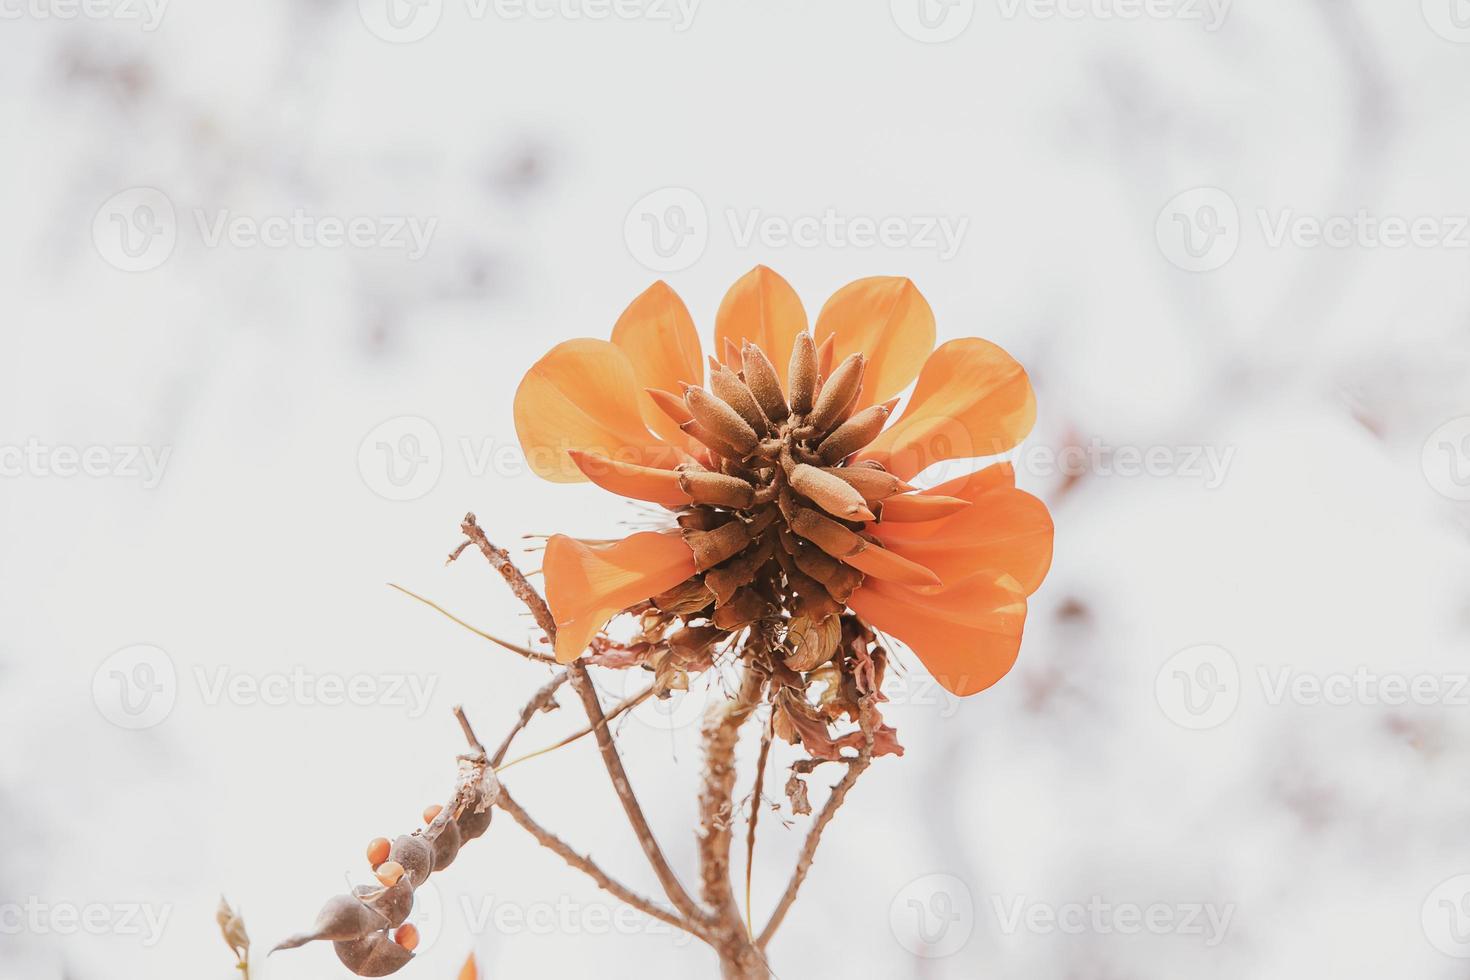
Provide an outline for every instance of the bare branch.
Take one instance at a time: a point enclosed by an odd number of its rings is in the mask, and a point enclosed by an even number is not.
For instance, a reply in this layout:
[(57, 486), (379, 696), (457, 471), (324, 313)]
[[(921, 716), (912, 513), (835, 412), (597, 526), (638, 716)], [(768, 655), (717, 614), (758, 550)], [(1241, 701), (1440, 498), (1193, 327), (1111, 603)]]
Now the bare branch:
[(772, 740), (772, 726), (769, 722), (763, 731), (757, 762), (757, 771), (752, 793), (750, 814), (748, 820), (745, 877), (745, 908), (747, 935), (750, 939), (754, 940), (751, 904), (753, 866), (753, 857), (756, 840), (757, 823), (762, 801), (764, 777)]
[(858, 756), (848, 762), (848, 767), (841, 780), (833, 787), (825, 805), (810, 829), (789, 883), (766, 925), (755, 942), (757, 948), (763, 950), (774, 935), (792, 906), (799, 890), (812, 865), (822, 835), (858, 778), (870, 765), (873, 748), (874, 734), (871, 721), (866, 711), (862, 711), (862, 727), (866, 737)]
[(597, 885), (629, 905), (654, 918), (701, 938), (705, 938), (705, 932), (697, 922), (686, 921), (671, 911), (659, 906), (613, 879), (587, 856), (580, 854), (562, 840), (540, 825), (514, 800), (502, 785), (496, 804), (508, 813), (543, 846), (560, 856), (566, 863), (591, 877)]
[(692, 920), (702, 921), (706, 916), (684, 887), (668, 863), (630, 784), (611, 732), (606, 728), (605, 717), (598, 696), (584, 665), (577, 660), (567, 666), (573, 688), (580, 697), (594, 730), (600, 752), (612, 783), (642, 849), (671, 902), (684, 915)]
[(736, 773), (734, 758), (740, 728), (759, 702), (765, 679), (760, 673), (747, 667), (742, 678), (741, 687), (734, 699), (711, 711), (703, 730), (706, 760), (705, 776), (699, 800), (703, 836), (700, 842), (702, 891), (704, 898), (717, 916), (734, 922), (738, 929), (740, 920), (729, 875), (729, 858), (733, 823), (732, 799)]
[[(478, 524), (474, 514), (470, 513), (465, 516), (460, 529), (502, 576), (518, 599), (526, 605), (549, 640), (554, 643), (556, 634), (556, 624), (544, 600), (510, 558), (509, 553), (491, 543)], [(450, 557), (457, 557), (458, 550)]]
[(555, 693), (567, 679), (566, 671), (557, 674), (533, 695), (521, 712), (517, 722), (508, 733), (490, 760), (491, 766), (498, 768), (508, 751), (514, 738), (527, 726), (536, 713), (545, 709), (554, 702)]

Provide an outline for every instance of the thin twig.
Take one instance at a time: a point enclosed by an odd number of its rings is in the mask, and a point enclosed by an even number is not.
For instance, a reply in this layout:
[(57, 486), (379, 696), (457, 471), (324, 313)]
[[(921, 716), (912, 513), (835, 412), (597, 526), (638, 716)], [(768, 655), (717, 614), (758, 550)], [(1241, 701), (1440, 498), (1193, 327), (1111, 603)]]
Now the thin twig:
[(549, 640), (554, 643), (556, 634), (556, 623), (545, 601), (511, 560), (508, 552), (492, 544), (478, 524), (474, 514), (469, 512), (461, 523), (461, 530), (477, 547), (495, 569), (506, 581), (515, 596), (525, 604)]
[[(565, 746), (593, 732), (594, 726), (589, 725), (565, 737), (553, 744), (520, 756), (497, 767), (497, 772), (507, 769), (514, 765), (550, 752)], [(606, 714), (604, 724), (610, 722), (629, 710), (646, 701), (654, 692), (654, 687), (649, 687), (641, 692), (626, 698)], [(560, 675), (564, 680), (566, 675)]]
[(605, 725), (605, 717), (598, 696), (584, 665), (578, 660), (567, 666), (573, 688), (581, 699), (594, 731), (600, 752), (614, 789), (623, 806), (625, 813), (639, 843), (670, 901), (682, 914), (692, 920), (702, 921), (706, 916), (686, 890), (669, 864), (656, 839), (629, 781), (611, 733)]
[[(678, 879), (660, 848), (627, 777), (595, 689), (583, 663), (574, 660), (567, 668), (567, 674), (583, 705), (613, 786), (638, 841), (670, 901), (682, 915), (693, 921), (704, 921), (705, 915)], [(470, 512), (462, 521), (461, 530), (505, 580), (514, 595), (524, 603), (554, 646), (558, 627), (545, 601), (511, 559), (507, 551), (494, 545), (479, 526), (474, 514)]]
[[(712, 711), (706, 719), (703, 731), (705, 746), (705, 773), (699, 801), (703, 837), (700, 842), (702, 895), (717, 916), (730, 920), (735, 929), (743, 932), (729, 873), (729, 861), (732, 832), (732, 796), (736, 777), (735, 752), (741, 726), (758, 704), (765, 679), (757, 670), (746, 667), (736, 697)], [(752, 643), (763, 642), (752, 636)]]
[(602, 888), (629, 905), (654, 918), (701, 938), (705, 935), (703, 928), (696, 922), (686, 921), (671, 911), (657, 905), (613, 879), (587, 856), (580, 854), (562, 840), (540, 825), (514, 800), (502, 785), (496, 804), (508, 813), (543, 846), (557, 854), (572, 867), (588, 875)]
[(544, 663), (556, 663), (555, 659), (552, 655), (531, 649), (500, 638), (474, 627), (431, 600), (395, 583), (387, 583), (393, 588), (432, 608), (459, 625), (481, 637), (503, 648), (534, 661)]
[(485, 756), (485, 749), (475, 733), (461, 705), (454, 705), (453, 712), (460, 725), (470, 747), (472, 753), (480, 757)]
[(752, 795), (750, 815), (748, 820), (746, 864), (745, 869), (745, 908), (747, 936), (754, 941), (751, 894), (752, 890), (753, 858), (756, 840), (757, 823), (762, 800), (764, 776), (772, 740), (772, 724), (774, 720), (773, 715), (762, 733), (762, 740), (758, 756), (756, 777)]
[(490, 760), (491, 768), (498, 767), (509, 749), (513, 740), (529, 723), (535, 714), (545, 709), (554, 702), (554, 694), (567, 679), (566, 671), (557, 674), (533, 695), (521, 712), (517, 722), (506, 736)]
[(865, 739), (858, 756), (850, 762), (841, 780), (833, 787), (825, 805), (810, 829), (791, 879), (770, 918), (754, 944), (763, 950), (778, 929), (795, 900), (798, 892), (810, 869), (823, 832), (843, 803), (847, 794), (862, 773), (870, 765), (873, 748), (874, 733), (866, 712), (860, 710)]

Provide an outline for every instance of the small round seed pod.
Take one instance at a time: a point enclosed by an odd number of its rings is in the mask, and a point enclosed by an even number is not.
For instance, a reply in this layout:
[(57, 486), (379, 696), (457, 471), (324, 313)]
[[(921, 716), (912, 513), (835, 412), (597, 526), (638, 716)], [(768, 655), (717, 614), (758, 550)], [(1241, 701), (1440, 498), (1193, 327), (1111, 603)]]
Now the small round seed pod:
[(376, 877), (384, 887), (391, 887), (397, 884), (405, 875), (405, 870), (401, 864), (390, 860), (379, 867), (376, 872)]
[(476, 839), (484, 834), (490, 825), (493, 812), (493, 808), (488, 802), (483, 804), (484, 809), (477, 811), (475, 804), (470, 804), (465, 807), (456, 820), (462, 839), (466, 841)]
[(393, 936), (394, 942), (411, 952), (417, 949), (420, 942), (420, 936), (417, 927), (411, 924), (407, 924), (396, 930)]
[(340, 941), (333, 944), (339, 959), (355, 975), (365, 977), (381, 977), (395, 973), (414, 958), (413, 951), (393, 942), (386, 930), (360, 939)]
[(442, 871), (450, 865), (457, 855), (463, 841), (458, 825), (452, 821), (445, 824), (439, 835), (431, 844), (434, 857), (433, 866), (434, 871)]
[(394, 842), (389, 859), (396, 862), (405, 869), (406, 875), (415, 887), (423, 883), (433, 870), (433, 850), (427, 840), (420, 836), (412, 835), (402, 835)]

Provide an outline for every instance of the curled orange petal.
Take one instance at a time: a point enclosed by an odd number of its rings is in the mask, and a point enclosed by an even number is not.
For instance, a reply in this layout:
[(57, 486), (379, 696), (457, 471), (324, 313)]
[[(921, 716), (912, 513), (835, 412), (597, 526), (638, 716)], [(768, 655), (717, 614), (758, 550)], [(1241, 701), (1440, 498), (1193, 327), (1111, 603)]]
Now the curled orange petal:
[(679, 474), (674, 470), (649, 467), (618, 461), (589, 452), (569, 449), (569, 454), (580, 471), (598, 486), (625, 497), (652, 502), (671, 508), (689, 504), (691, 498), (679, 488)]
[(970, 501), (960, 498), (937, 495), (912, 493), (892, 496), (883, 500), (881, 517), (884, 522), (903, 523), (928, 522), (951, 515), (971, 506)]
[(852, 555), (844, 556), (842, 560), (869, 576), (916, 587), (932, 587), (940, 585), (941, 579), (930, 569), (907, 557), (868, 542), (862, 550)]
[(640, 532), (610, 544), (589, 545), (563, 535), (553, 535), (548, 542), (543, 567), (547, 602), (558, 627), (554, 652), (559, 663), (574, 661), (609, 621), (625, 608), (672, 588), (696, 573), (692, 552), (677, 532)]
[(766, 266), (757, 266), (734, 284), (724, 296), (716, 316), (715, 339), (727, 366), (736, 371), (741, 369), (740, 352), (742, 340), (746, 340), (760, 347), (772, 363), (784, 386), (795, 337), (807, 329), (807, 317), (799, 297), (787, 281)]
[(464, 964), (458, 976), (458, 980), (478, 980), (479, 974), (477, 963), (474, 954), (471, 954)]
[(990, 687), (1008, 672), (1017, 660), (1026, 614), (1026, 599), (1018, 584), (1003, 574), (982, 572), (936, 590), (920, 591), (891, 582), (869, 579), (849, 597), (848, 605), (868, 623), (900, 640), (912, 650), (939, 684), (956, 696), (968, 696)]
[(530, 468), (544, 479), (560, 483), (581, 482), (587, 478), (572, 462), (566, 451), (576, 449), (647, 466), (670, 468), (682, 460), (675, 450), (648, 431), (638, 405), (643, 392), (636, 381), (633, 366), (621, 348), (604, 340), (580, 339), (560, 343), (531, 367), (516, 391), (514, 409), (516, 429)]
[[(932, 570), (945, 582), (963, 579), (982, 569), (1000, 570), (1015, 579), (1026, 596), (1036, 592), (1048, 571), (1052, 560), (1054, 524), (1044, 502), (1014, 486), (1014, 468), (1003, 462), (917, 494), (890, 498), (883, 503), (883, 521), (869, 526), (868, 531), (884, 543), (884, 547)], [(946, 516), (920, 523), (888, 523), (889, 507), (900, 499), (962, 499), (972, 504)]]
[(869, 277), (845, 285), (826, 302), (817, 319), (813, 337), (819, 344), (832, 340), (834, 360), (839, 363), (852, 353), (862, 352), (868, 359), (863, 388), (854, 410), (881, 402), (906, 389), (918, 375), (935, 344), (936, 326), (932, 309), (910, 279), (901, 277)]
[(611, 341), (624, 351), (632, 364), (640, 390), (639, 407), (645, 422), (655, 433), (674, 445), (687, 445), (687, 439), (664, 411), (660, 410), (650, 395), (641, 389), (653, 388), (668, 392), (680, 391), (682, 384), (699, 384), (703, 378), (702, 351), (695, 325), (683, 301), (664, 281), (658, 281), (633, 300), (613, 326)]
[(902, 479), (909, 479), (937, 461), (995, 455), (1013, 448), (1030, 432), (1036, 416), (1035, 399), (1026, 373), (1019, 363), (998, 346), (974, 337), (947, 342), (936, 350), (923, 365), (914, 393), (900, 418), (887, 429), (857, 458), (876, 460)]

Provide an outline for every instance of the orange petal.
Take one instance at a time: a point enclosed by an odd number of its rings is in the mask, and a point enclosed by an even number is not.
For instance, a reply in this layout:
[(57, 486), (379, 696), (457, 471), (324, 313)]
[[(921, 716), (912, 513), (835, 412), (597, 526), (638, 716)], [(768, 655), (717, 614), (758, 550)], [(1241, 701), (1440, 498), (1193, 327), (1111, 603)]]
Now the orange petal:
[(961, 498), (923, 494), (903, 494), (885, 498), (882, 504), (882, 521), (887, 522), (908, 523), (933, 521), (951, 515), (971, 506), (970, 502)]
[(912, 560), (885, 548), (868, 543), (863, 550), (853, 555), (842, 557), (844, 562), (858, 569), (868, 576), (917, 587), (934, 587), (940, 585), (941, 580), (933, 571)]
[(1010, 670), (1018, 655), (1026, 612), (1026, 599), (1014, 581), (992, 572), (983, 572), (926, 594), (894, 583), (869, 578), (849, 599), (848, 605), (866, 621), (909, 646), (940, 685), (957, 696), (968, 696), (990, 687)]
[(925, 363), (912, 396), (900, 419), (886, 430), (857, 458), (877, 460), (902, 479), (910, 479), (934, 462), (994, 455), (1015, 447), (1030, 431), (1037, 415), (1034, 396), (1025, 369), (1000, 347), (974, 337), (947, 342), (936, 350)]
[(640, 532), (608, 545), (588, 545), (561, 534), (549, 538), (543, 565), (548, 605), (558, 625), (554, 652), (559, 663), (574, 661), (612, 618), (624, 609), (683, 582), (696, 573), (693, 554), (678, 533)]
[(679, 474), (673, 470), (649, 467), (617, 461), (592, 453), (569, 449), (569, 454), (580, 471), (598, 486), (625, 497), (652, 502), (673, 508), (690, 504), (690, 497), (679, 489)]
[[(883, 503), (883, 521), (866, 529), (882, 541), (886, 548), (934, 571), (945, 582), (961, 580), (982, 569), (999, 570), (1014, 578), (1026, 596), (1035, 592), (1047, 574), (1052, 560), (1054, 524), (1044, 502), (1014, 487), (1014, 471), (1010, 464), (997, 464), (975, 474), (964, 476), (919, 494), (890, 498)], [(970, 501), (971, 505), (948, 516), (921, 523), (888, 523), (889, 507), (899, 499), (954, 498)]]
[(463, 966), (458, 976), (458, 980), (478, 980), (479, 974), (475, 956), (471, 954)]
[(587, 478), (571, 462), (566, 450), (577, 449), (641, 465), (670, 468), (680, 461), (676, 452), (648, 431), (640, 411), (638, 398), (644, 397), (636, 381), (633, 366), (622, 349), (609, 342), (579, 338), (557, 345), (528, 371), (516, 392), (514, 406), (515, 427), (531, 470), (549, 481), (562, 483), (581, 482)]
[[(611, 340), (626, 353), (633, 366), (639, 389), (654, 388), (669, 392), (679, 391), (683, 383), (698, 384), (703, 380), (702, 353), (699, 338), (690, 314), (680, 297), (663, 281), (658, 281), (633, 300), (614, 325)], [(638, 405), (648, 427), (671, 444), (686, 445), (688, 440), (664, 411), (660, 410), (648, 393), (641, 392)]]
[(734, 284), (723, 298), (716, 317), (715, 343), (724, 351), (727, 366), (736, 371), (741, 369), (739, 354), (741, 340), (747, 340), (761, 347), (774, 366), (783, 386), (796, 336), (807, 329), (807, 316), (799, 298), (787, 281), (766, 266), (757, 266)]
[(863, 352), (868, 358), (863, 387), (855, 411), (883, 401), (906, 389), (918, 375), (935, 344), (936, 328), (932, 309), (910, 279), (900, 277), (870, 277), (847, 284), (830, 298), (818, 316), (813, 338), (820, 344), (831, 338), (835, 341), (834, 360), (839, 363), (853, 352)]

